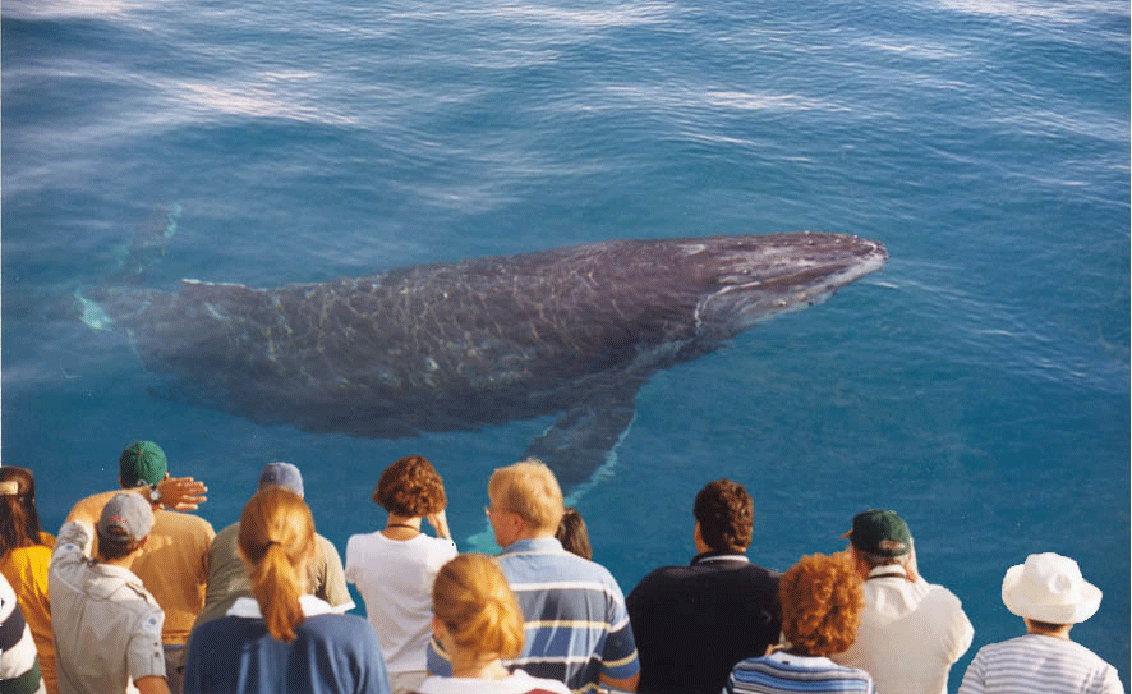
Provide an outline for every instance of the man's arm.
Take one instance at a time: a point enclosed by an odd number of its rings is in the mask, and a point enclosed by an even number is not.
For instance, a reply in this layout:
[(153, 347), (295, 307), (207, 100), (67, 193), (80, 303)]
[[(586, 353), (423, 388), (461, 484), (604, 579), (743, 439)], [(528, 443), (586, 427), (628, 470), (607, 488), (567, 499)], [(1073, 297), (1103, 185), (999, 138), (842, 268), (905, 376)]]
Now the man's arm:
[(87, 557), (91, 556), (94, 533), (92, 524), (81, 520), (66, 522), (60, 530), (52, 554), (51, 562), (53, 566), (61, 558), (68, 556), (75, 560), (80, 556)]
[(140, 694), (171, 694), (165, 676), (145, 676), (134, 681), (135, 686)]
[[(171, 478), (167, 474), (166, 478), (156, 485), (161, 495), (161, 505), (179, 511), (196, 510), (200, 503), (207, 501), (207, 486), (191, 477)], [(98, 522), (103, 506), (117, 493), (124, 490), (119, 489), (100, 493), (82, 500), (74, 506), (66, 519), (68, 521), (83, 521), (92, 526)], [(149, 488), (145, 486), (129, 488), (148, 499)]]

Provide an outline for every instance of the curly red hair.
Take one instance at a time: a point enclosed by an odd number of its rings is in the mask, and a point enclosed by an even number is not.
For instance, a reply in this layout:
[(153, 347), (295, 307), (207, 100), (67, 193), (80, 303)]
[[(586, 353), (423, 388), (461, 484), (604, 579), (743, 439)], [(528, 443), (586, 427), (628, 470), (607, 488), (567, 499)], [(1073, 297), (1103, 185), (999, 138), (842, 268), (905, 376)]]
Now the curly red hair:
[(863, 588), (861, 579), (845, 552), (829, 556), (818, 553), (804, 557), (781, 577), (779, 591), (782, 610), (782, 629), (785, 637), (795, 651), (810, 656), (827, 656), (845, 651), (855, 640), (860, 623), (863, 604)]
[(410, 455), (400, 459), (385, 469), (381, 476), (373, 494), (373, 500), (392, 514), (410, 517), (421, 517), (440, 512), (446, 508), (447, 501), (442, 479), (428, 459), (418, 455)]

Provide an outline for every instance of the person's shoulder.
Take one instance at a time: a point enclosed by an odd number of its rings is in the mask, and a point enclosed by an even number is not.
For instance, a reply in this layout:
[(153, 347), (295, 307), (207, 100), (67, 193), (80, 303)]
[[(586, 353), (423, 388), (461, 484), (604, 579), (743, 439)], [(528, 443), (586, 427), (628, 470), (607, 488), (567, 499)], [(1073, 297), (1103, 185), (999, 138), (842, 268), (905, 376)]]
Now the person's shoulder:
[(927, 583), (924, 602), (935, 604), (942, 608), (957, 612), (962, 612), (962, 602), (959, 597), (943, 585)]
[(338, 556), (338, 552), (333, 542), (320, 533), (316, 533), (316, 541), (319, 546), (319, 548), (324, 554), (324, 556)]
[(216, 534), (209, 522), (202, 517), (189, 513), (161, 508), (154, 512), (154, 528), (160, 526), (171, 534), (175, 533), (179, 535), (190, 535), (200, 538), (206, 538), (210, 544)]
[(92, 518), (97, 520), (101, 513), (102, 508), (106, 503), (117, 491), (107, 491), (88, 496), (81, 499), (73, 505), (71, 510), (67, 517), (68, 519), (77, 518)]
[(347, 544), (347, 553), (353, 548), (356, 549), (373, 546), (379, 543), (380, 530), (374, 532), (353, 534), (348, 537)]
[(376, 633), (365, 618), (355, 615), (347, 614), (327, 613), (306, 618), (296, 629), (296, 634), (343, 649), (356, 652), (370, 652), (380, 654), (380, 647)]

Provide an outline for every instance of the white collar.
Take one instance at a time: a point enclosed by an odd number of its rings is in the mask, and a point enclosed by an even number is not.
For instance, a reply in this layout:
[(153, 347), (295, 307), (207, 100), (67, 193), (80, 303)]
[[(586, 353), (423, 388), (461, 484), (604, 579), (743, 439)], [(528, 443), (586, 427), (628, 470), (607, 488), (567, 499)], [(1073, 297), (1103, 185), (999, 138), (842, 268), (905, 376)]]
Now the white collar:
[(904, 566), (897, 564), (891, 565), (882, 565), (874, 568), (870, 571), (868, 579), (881, 578), (896, 578), (907, 579), (907, 573)]
[[(311, 617), (323, 614), (337, 614), (341, 613), (321, 599), (308, 594), (299, 597), (300, 607), (304, 617)], [(262, 615), (258, 602), (254, 598), (246, 597), (239, 597), (225, 615), (230, 616), (261, 619)]]

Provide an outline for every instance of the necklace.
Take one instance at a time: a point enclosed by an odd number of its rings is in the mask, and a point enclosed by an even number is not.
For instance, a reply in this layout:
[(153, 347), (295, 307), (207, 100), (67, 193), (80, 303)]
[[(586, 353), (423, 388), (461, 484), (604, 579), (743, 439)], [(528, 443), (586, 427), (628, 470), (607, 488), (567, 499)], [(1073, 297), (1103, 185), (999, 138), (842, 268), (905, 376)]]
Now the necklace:
[(411, 524), (405, 523), (388, 523), (386, 529), (397, 528), (404, 528), (413, 530), (419, 532), (419, 529), (415, 526)]

